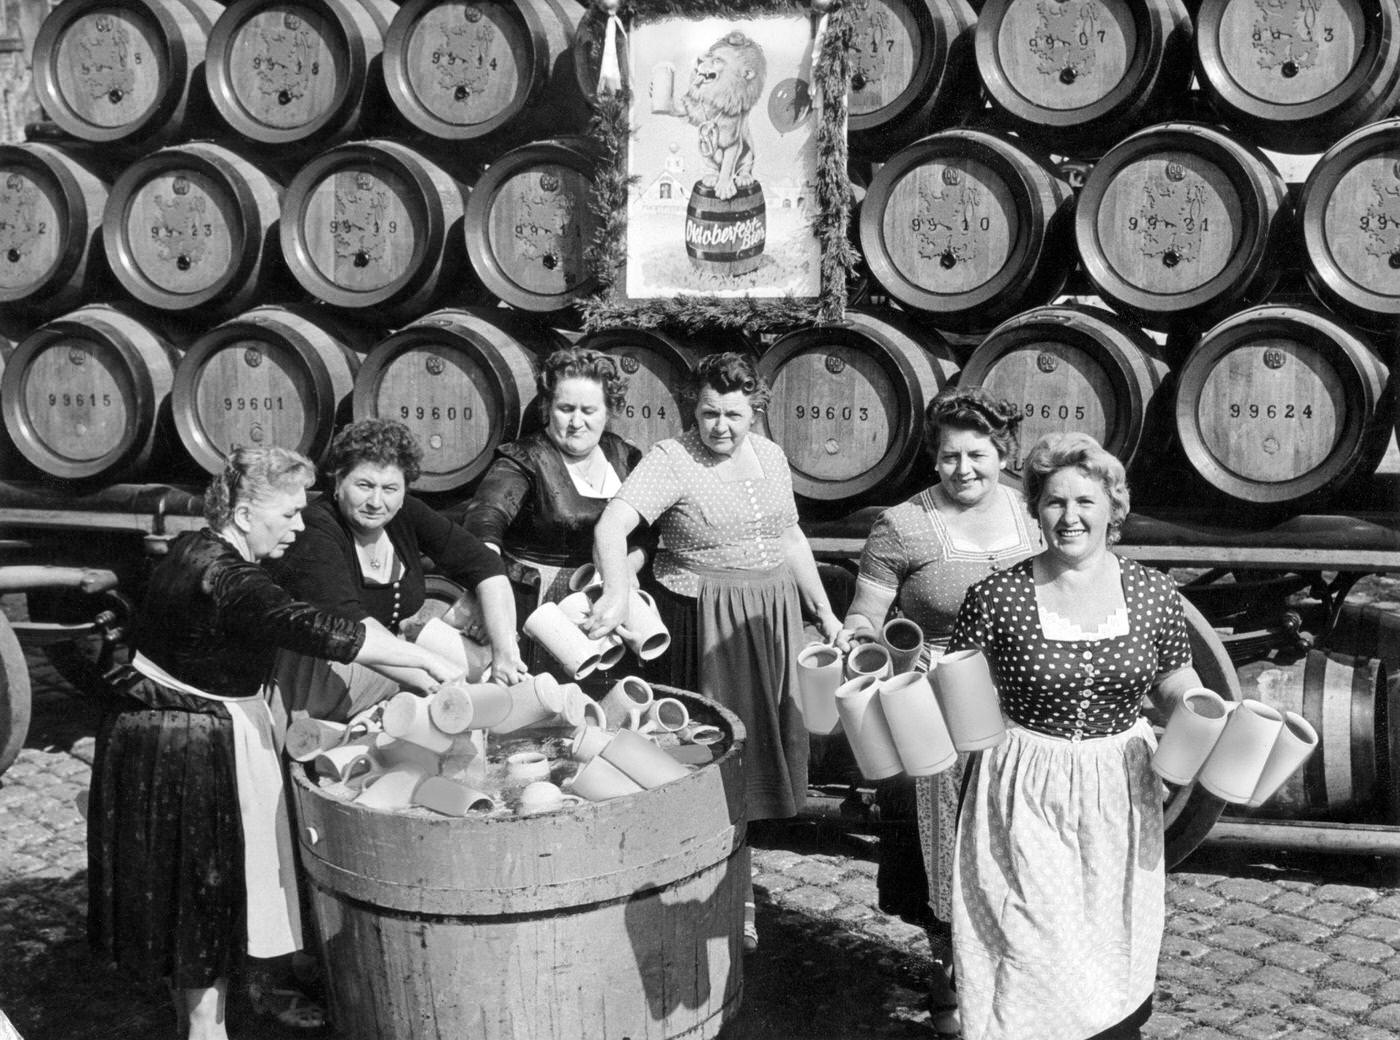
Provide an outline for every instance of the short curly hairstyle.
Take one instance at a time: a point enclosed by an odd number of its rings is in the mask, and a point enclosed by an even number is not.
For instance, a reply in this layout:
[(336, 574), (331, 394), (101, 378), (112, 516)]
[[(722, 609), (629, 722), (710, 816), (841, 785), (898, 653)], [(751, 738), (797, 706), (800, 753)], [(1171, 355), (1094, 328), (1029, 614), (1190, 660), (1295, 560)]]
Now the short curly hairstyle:
[(615, 358), (602, 352), (586, 348), (571, 347), (554, 351), (545, 358), (536, 376), (536, 404), (541, 422), (547, 423), (549, 411), (560, 383), (569, 378), (588, 379), (602, 386), (606, 408), (610, 414), (618, 412), (626, 405), (627, 378), (621, 374)]
[(1032, 516), (1038, 517), (1040, 501), (1049, 477), (1060, 470), (1073, 466), (1086, 476), (1098, 480), (1104, 488), (1110, 503), (1110, 520), (1106, 540), (1109, 545), (1115, 544), (1121, 536), (1122, 525), (1130, 511), (1130, 496), (1125, 469), (1121, 461), (1103, 448), (1094, 437), (1081, 432), (1059, 432), (1045, 435), (1032, 447), (1025, 460), (1023, 472), (1023, 485), (1027, 504)]
[(244, 504), (310, 487), (315, 481), (315, 468), (310, 459), (293, 450), (276, 446), (264, 447), (236, 447), (230, 454), (221, 473), (214, 476), (206, 489), (203, 500), (204, 516), (212, 530), (220, 531), (230, 523), (237, 508)]
[(699, 362), (690, 379), (685, 398), (688, 407), (694, 408), (702, 392), (708, 387), (721, 395), (737, 391), (744, 393), (753, 409), (757, 411), (765, 411), (771, 399), (770, 385), (759, 375), (755, 360), (745, 353), (725, 352), (705, 356)]
[(924, 417), (924, 448), (935, 460), (940, 450), (942, 434), (951, 429), (968, 430), (987, 435), (1003, 460), (1014, 458), (1018, 448), (1018, 432), (1021, 416), (1015, 404), (1009, 400), (996, 397), (981, 387), (948, 387), (938, 393), (927, 406)]
[(330, 491), (356, 466), (367, 462), (382, 466), (395, 465), (402, 471), (408, 485), (414, 483), (421, 473), (422, 448), (407, 426), (397, 421), (370, 417), (345, 426), (333, 438), (322, 464), (322, 471)]

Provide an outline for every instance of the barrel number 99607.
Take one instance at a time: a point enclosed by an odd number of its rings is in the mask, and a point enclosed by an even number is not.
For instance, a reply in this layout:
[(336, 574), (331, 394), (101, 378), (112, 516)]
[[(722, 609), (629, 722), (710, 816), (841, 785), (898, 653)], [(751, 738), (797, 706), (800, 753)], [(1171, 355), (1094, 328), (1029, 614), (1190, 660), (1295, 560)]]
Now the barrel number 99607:
[(1289, 419), (1302, 418), (1309, 419), (1313, 417), (1312, 405), (1305, 405), (1300, 408), (1293, 403), (1260, 405), (1256, 403), (1252, 404), (1232, 403), (1228, 407), (1228, 412), (1231, 418), (1272, 419)]
[(1026, 402), (1023, 407), (1023, 417), (1032, 418), (1069, 420), (1071, 418), (1082, 421), (1086, 416), (1086, 410), (1084, 405), (1074, 405), (1060, 404), (1056, 406), (1044, 403)]
[(813, 404), (809, 405), (797, 404), (792, 411), (797, 419), (817, 420), (846, 421), (857, 419), (863, 422), (869, 420), (869, 407), (862, 407)]
[(406, 405), (399, 407), (401, 418), (405, 420), (413, 419), (420, 420), (455, 421), (460, 418), (465, 421), (472, 421), (474, 415), (472, 407), (440, 406), (421, 406), (411, 407)]

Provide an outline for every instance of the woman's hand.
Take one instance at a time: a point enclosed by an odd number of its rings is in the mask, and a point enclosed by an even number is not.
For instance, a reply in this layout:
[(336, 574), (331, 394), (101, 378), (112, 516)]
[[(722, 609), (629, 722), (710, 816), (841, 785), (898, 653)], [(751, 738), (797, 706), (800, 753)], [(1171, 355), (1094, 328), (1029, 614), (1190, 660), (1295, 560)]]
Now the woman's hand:
[(625, 588), (611, 587), (605, 586), (603, 592), (593, 604), (584, 630), (590, 639), (601, 639), (612, 633), (627, 621), (629, 590)]
[(836, 644), (843, 631), (842, 623), (831, 610), (827, 610), (818, 617), (817, 623), (825, 642)]
[(513, 685), (523, 680), (528, 674), (527, 668), (520, 654), (518, 646), (513, 639), (507, 646), (492, 646), (491, 676), (495, 681), (507, 685)]
[(435, 682), (440, 683), (449, 682), (462, 676), (463, 672), (461, 666), (435, 653), (424, 650), (422, 662), (418, 665), (431, 676)]

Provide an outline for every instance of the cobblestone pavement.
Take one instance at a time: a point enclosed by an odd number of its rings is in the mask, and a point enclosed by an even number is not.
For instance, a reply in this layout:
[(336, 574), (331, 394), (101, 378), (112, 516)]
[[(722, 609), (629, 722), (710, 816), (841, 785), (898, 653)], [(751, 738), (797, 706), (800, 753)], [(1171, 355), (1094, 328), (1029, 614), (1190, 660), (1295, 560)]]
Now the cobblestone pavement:
[[(1400, 1036), (1400, 892), (1391, 891), (1392, 864), (1374, 858), (1229, 853), (1206, 848), (1168, 878), (1168, 928), (1160, 967), (1156, 1014), (1145, 1031), (1149, 1037), (1200, 1040), (1315, 1040), (1326, 1037), (1371, 1040)], [(97, 711), (33, 655), (34, 720), (26, 747), (0, 783), (0, 1004), (27, 1040), (159, 1040), (176, 1035), (170, 1008), (162, 996), (135, 989), (87, 953), (84, 928), (85, 870), (84, 826), (76, 805), (88, 783)], [(736, 1038), (931, 1037), (922, 1003), (928, 949), (919, 929), (877, 911), (873, 842), (821, 821), (804, 820), (769, 831), (755, 847), (762, 948), (747, 960), (744, 1010), (730, 1033)], [(235, 1002), (231, 1017), (239, 1040), (287, 1035), (249, 1021), (247, 1010)]]

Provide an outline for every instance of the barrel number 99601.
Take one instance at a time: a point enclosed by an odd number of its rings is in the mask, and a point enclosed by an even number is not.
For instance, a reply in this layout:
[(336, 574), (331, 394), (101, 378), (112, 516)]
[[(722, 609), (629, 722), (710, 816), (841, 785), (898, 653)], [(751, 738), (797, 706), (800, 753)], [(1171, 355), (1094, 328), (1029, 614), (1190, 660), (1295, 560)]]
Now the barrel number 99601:
[(225, 412), (244, 411), (281, 411), (285, 410), (282, 396), (268, 396), (259, 398), (255, 396), (246, 397), (240, 396), (238, 397), (225, 397), (224, 402)]
[(817, 420), (846, 421), (857, 419), (863, 422), (869, 419), (869, 407), (838, 406), (829, 404), (825, 405), (814, 403), (810, 405), (797, 404), (792, 411), (797, 419)]
[(113, 403), (111, 393), (106, 393), (99, 394), (95, 393), (48, 393), (48, 403), (50, 407), (110, 407)]
[(1232, 403), (1228, 407), (1228, 412), (1231, 418), (1272, 419), (1289, 419), (1302, 418), (1309, 419), (1313, 417), (1312, 405), (1305, 405), (1300, 408), (1293, 403), (1260, 405), (1256, 403), (1252, 404)]
[(1086, 416), (1086, 410), (1084, 405), (1074, 405), (1060, 404), (1056, 406), (1044, 403), (1026, 402), (1023, 407), (1023, 417), (1032, 418), (1069, 420), (1071, 418), (1082, 421)]
[(399, 407), (401, 418), (405, 420), (413, 419), (420, 420), (455, 421), (460, 418), (464, 421), (472, 421), (474, 415), (472, 407), (440, 406), (421, 406), (411, 407), (406, 405)]

